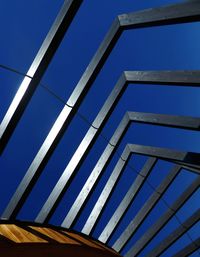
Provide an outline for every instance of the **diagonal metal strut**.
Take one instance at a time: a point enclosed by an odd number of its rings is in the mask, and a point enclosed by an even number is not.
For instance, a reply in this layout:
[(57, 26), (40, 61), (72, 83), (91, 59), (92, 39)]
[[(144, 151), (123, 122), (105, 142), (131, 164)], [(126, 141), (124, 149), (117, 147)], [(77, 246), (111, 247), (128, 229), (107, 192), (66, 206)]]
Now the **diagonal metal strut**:
[(16, 126), (35, 91), (40, 81), (60, 44), (75, 15), (79, 8), (83, 0), (65, 0), (63, 5), (49, 32), (46, 37), (35, 58), (33, 62), (21, 84), (16, 94), (5, 115), (0, 125), (0, 154), (2, 153), (11, 136), (14, 131)]
[[(121, 34), (125, 30), (130, 29), (147, 27), (191, 22), (200, 20), (200, 3), (183, 3), (154, 9), (150, 9), (134, 13), (121, 15), (116, 18), (93, 58), (89, 64), (67, 102), (67, 104), (63, 109), (57, 119), (34, 159), (15, 194), (13, 196), (3, 215), (9, 218), (14, 218), (25, 201), (27, 196), (36, 182), (42, 171), (63, 135), (67, 127), (77, 110), (83, 98), (86, 94), (91, 86), (116, 43)], [(90, 133), (96, 132), (94, 131)]]
[[(138, 256), (138, 255), (144, 248), (159, 232), (167, 223), (178, 211), (186, 202), (196, 191), (199, 188), (200, 184), (200, 177), (196, 178), (193, 183), (189, 186), (187, 188), (170, 207), (152, 226), (148, 229), (145, 233), (131, 248), (125, 256), (126, 257), (133, 257)], [(123, 232), (122, 234), (117, 240), (114, 244), (113, 247), (115, 250), (120, 251), (123, 249), (128, 242), (130, 238), (125, 236), (127, 235)], [(128, 225), (125, 231), (129, 231), (129, 225)]]
[[(179, 161), (184, 163), (184, 156), (187, 155), (183, 152), (172, 151), (171, 149), (162, 148), (146, 146), (138, 145), (128, 144), (125, 148), (120, 159), (118, 161), (115, 167), (108, 180), (101, 193), (84, 226), (81, 233), (89, 234), (92, 230), (96, 224), (100, 215), (113, 191), (121, 175), (127, 164), (130, 157), (133, 153), (146, 155), (159, 158), (165, 159), (171, 161)], [(151, 202), (152, 205), (155, 205), (159, 199), (160, 194), (152, 197), (155, 198)], [(149, 212), (142, 210), (140, 214), (139, 220)], [(172, 170), (174, 174), (179, 171), (179, 167)], [(138, 223), (134, 221), (132, 222), (133, 226)], [(133, 227), (128, 231), (134, 232)], [(198, 159), (200, 159), (200, 153), (198, 154)], [(197, 163), (195, 159), (194, 161), (195, 165)], [(199, 161), (199, 168), (200, 166), (200, 160)], [(193, 164), (193, 160), (191, 159), (191, 160)]]

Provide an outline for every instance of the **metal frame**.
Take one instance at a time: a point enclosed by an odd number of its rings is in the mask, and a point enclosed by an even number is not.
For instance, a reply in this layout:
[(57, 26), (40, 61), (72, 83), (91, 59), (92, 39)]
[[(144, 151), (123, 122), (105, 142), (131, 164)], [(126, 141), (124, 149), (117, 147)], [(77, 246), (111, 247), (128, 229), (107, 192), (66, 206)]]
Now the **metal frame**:
[[(18, 213), (58, 144), (79, 107), (82, 100), (89, 90), (119, 38), (124, 30), (131, 29), (165, 25), (200, 21), (200, 3), (196, 1), (179, 4), (146, 10), (134, 13), (119, 15), (114, 21), (106, 36), (86, 69), (43, 143), (3, 214), (3, 218), (14, 219)], [(185, 168), (200, 174), (200, 154), (180, 152), (170, 149), (128, 144), (107, 182), (82, 231), (87, 234), (91, 232), (100, 216), (105, 205), (116, 185), (132, 153), (152, 156), (146, 163), (100, 236), (100, 238), (106, 235), (102, 240), (107, 241), (126, 212), (156, 163), (157, 158), (178, 163), (171, 171), (169, 175), (165, 178), (144, 205), (113, 246), (115, 250), (121, 251), (155, 205), (173, 181), (181, 169)], [(36, 219), (37, 222), (46, 222), (50, 219), (76, 172), (90, 151), (102, 129), (129, 83), (186, 86), (200, 86), (200, 71), (190, 71), (132, 72), (123, 73), (74, 154)], [(39, 83), (73, 18), (82, 2), (81, 0), (66, 0), (61, 10), (23, 81), (8, 110), (0, 126), (0, 153), (2, 153), (6, 145)], [(62, 224), (69, 227), (74, 224), (93, 189), (109, 162), (127, 129), (132, 121), (193, 130), (199, 130), (200, 119), (196, 118), (142, 113), (132, 113), (128, 112), (125, 116), (97, 163)], [(149, 230), (136, 243), (126, 256), (137, 256), (144, 247), (149, 243), (196, 190), (200, 185), (200, 178), (197, 178)], [(165, 250), (199, 219), (200, 211), (198, 211), (179, 228), (164, 240), (162, 244), (155, 248), (148, 256), (157, 256)], [(190, 244), (187, 249), (193, 249)]]
[(59, 13), (46, 37), (37, 54), (34, 60), (20, 86), (2, 121), (0, 125), (0, 154), (2, 153), (16, 126), (35, 91), (40, 81), (53, 57), (61, 42), (75, 15), (77, 12), (83, 0), (65, 0), (63, 5)]
[[(104, 187), (102, 190), (100, 195), (97, 200), (95, 205), (90, 213), (90, 214), (81, 232), (87, 235), (90, 235), (94, 229), (95, 226), (100, 218), (101, 215), (112, 193), (116, 187), (116, 185), (123, 173), (130, 157), (129, 152), (127, 148), (126, 147), (122, 154), (122, 158), (119, 159), (114, 169)], [(139, 174), (137, 178), (137, 182), (139, 179), (139, 177), (142, 178), (139, 185), (137, 185), (138, 189), (137, 187), (134, 197), (136, 195), (143, 184), (148, 175), (155, 165), (158, 159), (154, 158), (150, 158), (147, 162), (146, 164)], [(65, 219), (62, 224), (62, 226), (65, 226), (65, 222), (67, 222), (67, 219)], [(143, 176), (143, 173), (147, 173), (145, 180)]]
[[(70, 121), (73, 117), (80, 104), (82, 99), (86, 94), (94, 81), (109, 55), (111, 51), (114, 47), (123, 30), (134, 28), (137, 28), (183, 23), (200, 20), (200, 4), (196, 3), (183, 3), (154, 9), (150, 9), (138, 12), (118, 16), (114, 21), (111, 27), (97, 51), (82, 76), (67, 102), (67, 104), (63, 109), (59, 115), (45, 140), (39, 150), (34, 159), (21, 183), (20, 188), (14, 195), (14, 201), (11, 200), (10, 204), (15, 206), (7, 215), (8, 218), (15, 217), (22, 204), (24, 203), (25, 197), (30, 191), (56, 147), (58, 143), (61, 139)], [(20, 193), (19, 197), (15, 196)]]
[[(57, 204), (63, 196), (68, 184), (73, 177), (91, 148), (94, 144), (105, 123), (110, 116), (113, 110), (129, 83), (141, 83), (165, 85), (184, 86), (199, 86), (200, 82), (200, 71), (177, 71), (173, 72), (167, 71), (157, 72), (153, 71), (147, 72), (128, 71), (123, 73), (98, 114), (79, 146), (75, 152), (60, 178), (51, 193), (39, 215), (37, 216), (36, 221), (39, 222), (44, 222), (48, 221), (57, 206)], [(48, 145), (52, 143), (52, 137), (56, 131), (52, 129), (30, 166), (3, 214), (3, 218), (15, 218), (22, 205), (23, 205), (26, 199), (41, 173), (47, 161), (44, 157), (47, 153), (43, 146)], [(56, 123), (55, 128), (58, 132), (60, 128), (60, 125)]]
[[(131, 248), (125, 256), (125, 257), (129, 257), (138, 256), (138, 255), (144, 248), (159, 232), (167, 223), (178, 211), (186, 202), (195, 192), (199, 187), (200, 185), (200, 177), (196, 178), (193, 183), (189, 186), (187, 188), (174, 202), (166, 212), (148, 229), (145, 233)], [(126, 237), (125, 232), (124, 231), (121, 236), (118, 239), (113, 245), (112, 247), (117, 251), (121, 252), (128, 242), (130, 238), (131, 237)], [(128, 225), (125, 231), (129, 231), (129, 225)]]
[(176, 229), (168, 236), (145, 257), (155, 257), (159, 256), (165, 251), (177, 240), (184, 234), (200, 220), (200, 209), (196, 211), (195, 212), (195, 213), (188, 218), (185, 222)]
[(198, 169), (200, 169), (200, 153), (188, 152), (184, 152), (176, 151), (171, 149), (159, 148), (158, 147), (154, 149), (150, 146), (144, 146), (133, 144), (129, 144), (130, 151), (134, 152), (138, 152), (136, 153), (139, 154), (143, 155), (143, 154), (151, 156), (156, 156), (161, 159), (168, 160), (169, 160), (176, 163), (183, 164), (189, 168), (190, 167), (194, 167)]
[[(182, 167), (178, 165), (175, 165), (171, 170), (167, 176), (162, 181), (153, 194), (151, 195), (137, 214), (131, 223), (132, 226), (130, 231), (131, 231), (132, 235), (142, 223), (144, 220), (154, 207), (161, 198), (162, 196), (173, 182), (179, 173), (181, 171)], [(115, 231), (116, 228), (128, 210), (128, 208), (133, 201), (135, 196), (134, 192), (135, 190), (135, 186), (138, 185), (134, 182), (114, 213), (113, 215), (103, 230), (101, 234), (98, 239), (99, 240), (104, 243), (107, 243), (110, 238)]]
[(175, 257), (187, 257), (194, 252), (200, 248), (200, 237), (194, 241), (193, 242), (182, 249), (174, 255), (172, 256)]
[[(184, 162), (182, 156), (186, 156), (184, 152), (176, 152), (170, 149), (147, 146), (135, 145), (131, 144), (127, 144), (123, 152), (121, 157), (118, 161), (113, 171), (103, 189), (84, 226), (81, 232), (85, 234), (90, 234), (94, 228), (97, 223), (99, 216), (101, 215), (106, 203), (114, 190), (119, 179), (127, 164), (130, 157), (133, 153), (137, 154), (141, 154), (166, 160), (173, 161)], [(147, 209), (148, 210), (143, 210), (136, 219), (138, 223), (141, 218), (142, 221), (143, 216), (147, 215), (151, 208)], [(150, 200), (152, 205), (155, 205), (159, 199), (159, 196), (154, 194), (152, 199)], [(62, 226), (65, 227), (65, 222), (68, 222), (67, 218), (63, 221)], [(128, 230), (134, 233), (134, 228), (132, 227)], [(133, 220), (131, 225), (135, 226), (136, 222)], [(176, 173), (177, 169), (173, 169), (173, 172)], [(200, 153), (197, 157), (200, 159)], [(127, 231), (123, 232), (127, 235)], [(199, 168), (200, 166), (200, 161), (199, 159)], [(193, 164), (192, 158), (190, 159)], [(149, 205), (149, 201), (148, 203), (147, 207)], [(196, 159), (195, 162), (196, 164)], [(179, 171), (179, 166), (178, 169)], [(163, 188), (163, 183), (162, 186)]]
[[(167, 115), (152, 114), (132, 112), (127, 112), (123, 118), (119, 125), (98, 161), (95, 166), (85, 184), (71, 208), (62, 224), (67, 227), (72, 226), (75, 222), (78, 216), (82, 210), (91, 193), (92, 190), (96, 184), (99, 178), (103, 173), (109, 162), (110, 161), (129, 126), (132, 122), (136, 122), (147, 123), (157, 125), (167, 126), (172, 125), (179, 127), (179, 128), (187, 126), (187, 128), (198, 128), (199, 126), (197, 121), (187, 120), (186, 122), (186, 117), (171, 116)], [(55, 201), (56, 197), (52, 194), (48, 199), (49, 204), (50, 206), (51, 201)], [(62, 187), (57, 185), (57, 190), (62, 191)], [(43, 209), (45, 214), (47, 210), (46, 205)], [(38, 218), (36, 221), (40, 221)], [(200, 173), (199, 169), (198, 172)], [(66, 186), (66, 180), (65, 183)]]
[(47, 222), (53, 213), (66, 190), (71, 178), (75, 175), (77, 170), (80, 166), (90, 150), (94, 144), (99, 134), (102, 130), (105, 123), (109, 118), (113, 110), (117, 104), (119, 100), (125, 91), (127, 87), (128, 83), (152, 83), (159, 84), (190, 86), (199, 86), (200, 82), (200, 72), (196, 71), (190, 72), (179, 71), (173, 72), (166, 71), (156, 72), (145, 72), (129, 71), (123, 73), (120, 77), (114, 88), (108, 97), (88, 131), (66, 167), (63, 173), (49, 196), (45, 204), (36, 219), (37, 222)]

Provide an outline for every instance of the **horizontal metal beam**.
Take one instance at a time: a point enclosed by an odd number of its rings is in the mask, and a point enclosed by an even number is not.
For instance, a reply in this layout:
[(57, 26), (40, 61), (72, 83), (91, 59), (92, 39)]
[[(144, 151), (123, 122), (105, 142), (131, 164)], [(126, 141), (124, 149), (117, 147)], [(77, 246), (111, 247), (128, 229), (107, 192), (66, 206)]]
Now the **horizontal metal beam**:
[(193, 87), (200, 87), (200, 71), (126, 71), (121, 74), (119, 79), (115, 85), (112, 91), (106, 100), (103, 106), (96, 117), (92, 124), (96, 128), (100, 128), (108, 119), (113, 110), (126, 90), (129, 83), (133, 85), (130, 86), (141, 84), (149, 85), (148, 84), (152, 85), (167, 86), (179, 86), (184, 87), (182, 86)]
[(154, 125), (171, 127), (184, 129), (200, 131), (200, 118), (198, 118), (187, 116), (168, 115), (164, 114), (145, 113), (137, 112), (127, 112), (130, 121), (134, 121), (136, 123), (141, 123), (150, 124)]
[(152, 9), (120, 15), (114, 20), (112, 25), (93, 58), (88, 66), (81, 79), (74, 90), (68, 102), (69, 106), (75, 106), (76, 102), (81, 95), (83, 91), (87, 89), (88, 85), (87, 83), (91, 81), (93, 82), (108, 56), (115, 45), (122, 32), (127, 29), (130, 29), (146, 27), (166, 25), (171, 24), (186, 23), (200, 20), (200, 3), (184, 3), (182, 4), (178, 4)]
[(165, 70), (167, 71), (124, 71), (124, 75), (127, 83), (141, 84), (162, 85), (168, 85), (175, 86), (173, 85), (180, 86), (190, 86), (199, 87), (199, 80), (200, 82), (199, 75), (200, 71), (198, 70), (185, 70), (169, 71)]
[[(83, 97), (88, 91), (92, 83), (93, 83), (107, 58), (117, 41), (119, 37), (124, 29), (134, 28), (142, 27), (155, 25), (157, 19), (157, 25), (165, 25), (169, 23), (169, 21), (174, 23), (195, 21), (198, 17), (200, 5), (195, 3), (196, 4), (183, 4), (163, 7), (156, 12), (152, 13), (152, 9), (148, 10), (142, 16), (142, 12), (130, 14), (130, 25), (126, 18), (124, 18), (125, 23), (120, 15), (113, 23), (105, 38), (95, 54), (87, 68), (71, 95), (66, 105), (61, 112), (55, 122), (48, 135), (34, 159), (20, 185), (20, 190), (17, 189), (6, 209), (5, 213), (7, 218), (16, 217), (16, 215), (23, 204), (27, 196), (36, 182), (39, 176), (62, 137), (69, 123), (73, 117), (79, 106)], [(161, 9), (164, 14), (166, 9), (166, 20), (162, 15), (159, 16)], [(170, 11), (170, 15), (167, 14), (173, 7), (177, 8), (175, 12)], [(58, 197), (61, 194), (53, 192), (54, 196)], [(149, 24), (147, 17), (148, 11), (150, 15)], [(152, 24), (152, 17), (155, 17), (154, 21)], [(67, 181), (70, 176), (66, 175)], [(94, 133), (92, 128), (90, 133)], [(49, 214), (48, 209), (45, 213)], [(138, 19), (138, 14), (140, 18), (140, 22)], [(31, 177), (31, 180), (27, 179)]]
[[(120, 123), (117, 129), (110, 140), (110, 144), (108, 144), (98, 161), (91, 173), (85, 184), (81, 190), (78, 196), (74, 202), (70, 210), (64, 220), (62, 224), (65, 227), (69, 228), (76, 220), (83, 208), (82, 208), (88, 199), (98, 180), (103, 173), (113, 155), (122, 139), (131, 122), (147, 123), (162, 126), (170, 126), (174, 127), (199, 130), (199, 124), (200, 119), (196, 118), (187, 117), (153, 114), (147, 113), (127, 112)], [(56, 192), (61, 192), (67, 188), (62, 187), (63, 184), (66, 187), (67, 180), (61, 180), (61, 178), (52, 192), (39, 215), (42, 215), (39, 217), (46, 217), (48, 212), (50, 212), (51, 209), (56, 200)], [(36, 219), (37, 222), (42, 222), (44, 219)], [(70, 170), (68, 167), (68, 173), (64, 172), (69, 175)]]
[(145, 146), (133, 144), (129, 144), (129, 147), (131, 152), (143, 155), (146, 155), (159, 158), (162, 159), (167, 160), (181, 164), (189, 167), (193, 167), (199, 169), (200, 167), (200, 153), (188, 152), (183, 152), (165, 148), (153, 147), (149, 146)]
[[(145, 11), (118, 16), (114, 21), (112, 25), (98, 49), (82, 76), (79, 81), (67, 102), (67, 104), (63, 109), (57, 118), (47, 137), (43, 143), (28, 170), (20, 185), (20, 190), (14, 194), (5, 212), (7, 218), (14, 218), (25, 201), (27, 196), (36, 182), (39, 176), (52, 154), (67, 128), (71, 120), (75, 114), (83, 98), (87, 93), (90, 87), (95, 80), (98, 74), (123, 31), (124, 30), (132, 28), (147, 27), (165, 25), (171, 23), (175, 24), (185, 22), (185, 23), (193, 21), (200, 20), (200, 4), (196, 3), (181, 4), (164, 7), (154, 10), (150, 9)], [(57, 197), (60, 195), (57, 193), (53, 193)], [(47, 215), (50, 213), (47, 209)], [(42, 217), (38, 219), (44, 220)], [(31, 180), (27, 179), (31, 177)], [(18, 193), (20, 197), (17, 197)]]
[(195, 173), (200, 174), (200, 169), (198, 168), (189, 167), (184, 165), (180, 165), (182, 166), (182, 168)]
[(194, 240), (191, 244), (187, 245), (182, 249), (174, 255), (172, 256), (175, 257), (187, 257), (191, 255), (191, 254), (199, 249), (200, 249), (200, 236), (198, 239)]
[(200, 209), (199, 209), (182, 224), (176, 229), (168, 236), (161, 242), (160, 241), (159, 245), (154, 248), (150, 253), (145, 256), (147, 257), (157, 257), (159, 256), (165, 251), (175, 242), (183, 235), (200, 220)]
[[(131, 248), (125, 256), (126, 257), (133, 257), (138, 256), (140, 252), (144, 249), (159, 232), (178, 211), (187, 201), (195, 192), (199, 187), (200, 185), (200, 177), (194, 180), (194, 181), (178, 198), (170, 207), (145, 233)], [(118, 240), (114, 243), (113, 247), (115, 250), (120, 251), (123, 249), (123, 246), (119, 244)]]
[[(152, 210), (157, 203), (172, 183), (181, 170), (181, 166), (177, 165), (172, 168), (172, 169), (168, 175), (167, 175), (156, 189), (154, 193), (148, 198), (144, 205), (136, 215), (127, 228), (123, 232), (118, 240), (119, 240), (121, 244), (125, 245), (127, 241), (128, 241), (141, 225), (144, 221), (147, 216)], [(122, 214), (127, 210), (126, 207), (126, 202), (131, 203), (134, 195), (134, 189), (133, 184), (131, 187), (131, 191), (129, 190), (112, 217), (108, 223), (105, 227), (100, 236), (98, 239), (104, 243), (107, 243), (108, 240), (112, 234), (113, 230), (113, 226), (114, 228), (118, 223), (119, 218), (121, 218)], [(125, 208), (123, 208), (124, 206), (125, 204)]]
[(135, 12), (132, 13), (119, 15), (118, 17), (120, 24), (120, 26), (126, 29), (130, 29), (140, 27), (155, 26), (174, 24), (181, 23), (190, 22), (199, 20), (200, 12), (200, 6), (199, 2), (195, 2), (185, 3), (169, 5), (169, 6), (160, 7), (148, 9), (135, 13)]
[(28, 104), (38, 85), (49, 64), (61, 42), (65, 34), (81, 4), (83, 0), (65, 0), (63, 5), (49, 32), (46, 37), (25, 77), (22, 82), (3, 119), (0, 125), (0, 153), (2, 153), (16, 126), (19, 120)]
[[(73, 177), (77, 170), (80, 166), (82, 162), (94, 144), (99, 134), (102, 130), (105, 123), (108, 119), (119, 100), (125, 91), (127, 87), (127, 82), (134, 83), (139, 81), (142, 83), (154, 83), (171, 85), (198, 86), (200, 85), (200, 71), (178, 71), (172, 72), (166, 71), (154, 72), (156, 71), (144, 72), (131, 71), (127, 72), (124, 72), (120, 77), (114, 88), (108, 97), (91, 126), (81, 143), (77, 149), (74, 154), (47, 200), (45, 204), (36, 218), (36, 222), (41, 222), (48, 221), (51, 216), (54, 212), (58, 204), (62, 198), (66, 190), (71, 177)], [(174, 126), (179, 127), (179, 123), (186, 128), (197, 130), (199, 129), (200, 123), (197, 118), (187, 118), (187, 121), (184, 122), (184, 117), (176, 116), (177, 123), (174, 118), (171, 123), (170, 116), (165, 116), (165, 121), (164, 121), (159, 122), (160, 118), (161, 117), (157, 116), (157, 124), (161, 125), (165, 122), (165, 126), (166, 125), (174, 124)], [(150, 124), (152, 121), (154, 124), (151, 114), (147, 114), (142, 117), (142, 114), (138, 114), (138, 122), (142, 122), (146, 119), (148, 119)], [(135, 119), (137, 119), (137, 113), (128, 113), (133, 117), (135, 114)], [(189, 81), (192, 81), (192, 84), (189, 84)], [(109, 148), (108, 152), (113, 148)], [(70, 225), (66, 224), (67, 228)], [(83, 195), (83, 192), (80, 193)]]

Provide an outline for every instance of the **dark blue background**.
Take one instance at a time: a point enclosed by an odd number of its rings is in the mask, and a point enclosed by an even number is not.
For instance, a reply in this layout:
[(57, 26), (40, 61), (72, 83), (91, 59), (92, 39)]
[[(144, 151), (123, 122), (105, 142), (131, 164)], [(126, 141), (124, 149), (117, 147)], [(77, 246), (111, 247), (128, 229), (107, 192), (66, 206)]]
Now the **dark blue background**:
[[(19, 214), (17, 219), (33, 220), (42, 206), (88, 129), (122, 72), (126, 70), (187, 70), (200, 69), (200, 53), (199, 49), (200, 33), (200, 22), (195, 23), (132, 30), (124, 32), (96, 80), (63, 138), (45, 169), (39, 181)], [(56, 94), (66, 102), (109, 28), (114, 18), (120, 14), (182, 1), (162, 0), (117, 0), (85, 0), (82, 5), (44, 77), (41, 82), (46, 85)], [(105, 138), (109, 140), (126, 111), (149, 112), (200, 117), (200, 89), (147, 85), (129, 85), (120, 102), (115, 109), (97, 142), (81, 167), (72, 184), (51, 220), (53, 224), (60, 225), (66, 214), (101, 154), (107, 144)], [(63, 1), (36, 0), (32, 1), (20, 0), (9, 0), (0, 2), (0, 27), (1, 31), (0, 52), (0, 63), (4, 64), (26, 73), (60, 8)], [(0, 158), (0, 169), (2, 176), (0, 183), (0, 211), (3, 211), (42, 143), (64, 104), (39, 86), (34, 95), (4, 153)], [(96, 199), (105, 182), (115, 165), (126, 144), (131, 143), (168, 147), (181, 150), (200, 152), (200, 136), (198, 132), (192, 132), (178, 129), (162, 128), (158, 126), (134, 124), (130, 127), (105, 173), (74, 229), (81, 230)], [(23, 78), (22, 76), (0, 69), (0, 119), (2, 119)], [(97, 237), (119, 203), (136, 175), (128, 166), (93, 235)], [(111, 240), (111, 244), (115, 241), (153, 191), (146, 182), (143, 188)], [(164, 196), (165, 201), (170, 205), (197, 176), (183, 169), (171, 187)], [(161, 200), (129, 243), (126, 251), (167, 208)], [(148, 180), (150, 184), (156, 187), (169, 171), (172, 164), (160, 160)], [(176, 215), (182, 222), (198, 208), (200, 192), (199, 190)], [(180, 225), (175, 217), (168, 224), (140, 255), (142, 256), (155, 246), (173, 230)], [(189, 237), (185, 235), (161, 256), (171, 256), (185, 245), (190, 243)], [(129, 162), (138, 172), (147, 158), (134, 155)], [(197, 238), (200, 227), (199, 223), (188, 232), (193, 239)], [(80, 114), (86, 117), (88, 123), (81, 118)], [(191, 256), (199, 256), (197, 252)]]

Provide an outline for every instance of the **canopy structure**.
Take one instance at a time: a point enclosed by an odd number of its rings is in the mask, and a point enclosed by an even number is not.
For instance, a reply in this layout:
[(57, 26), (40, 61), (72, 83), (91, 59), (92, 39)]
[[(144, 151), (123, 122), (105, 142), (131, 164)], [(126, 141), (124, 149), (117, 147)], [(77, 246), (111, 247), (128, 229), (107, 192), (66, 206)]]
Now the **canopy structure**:
[[(111, 117), (113, 113), (119, 106), (123, 96), (130, 87), (141, 86), (147, 89), (150, 86), (171, 88), (176, 86), (178, 90), (188, 89), (193, 90), (200, 87), (200, 70), (131, 70), (122, 72), (112, 90), (105, 99), (103, 104), (93, 121), (88, 121), (86, 133), (82, 136), (77, 148), (67, 145), (74, 150), (62, 173), (55, 177), (53, 186), (44, 200), (41, 208), (37, 210), (37, 215), (31, 220), (19, 218), (21, 212), (43, 176), (45, 168), (50, 163), (60, 143), (62, 143), (66, 134), (74, 133), (69, 129), (75, 117), (80, 116), (79, 110), (82, 103), (87, 99), (87, 95), (115, 46), (118, 42), (124, 31), (156, 27), (175, 26), (179, 24), (187, 24), (191, 25), (200, 20), (200, 1), (186, 1), (182, 3), (123, 14), (116, 17), (107, 33), (60, 112), (57, 116), (25, 172), (1, 215), (0, 234), (1, 253), (5, 256), (60, 256), (122, 256), (131, 257), (140, 256), (141, 253), (173, 217), (177, 218), (180, 226), (172, 230), (160, 243), (148, 252), (145, 256), (159, 256), (174, 244), (194, 226), (200, 221), (200, 215), (199, 208), (183, 221), (178, 220), (176, 215), (181, 209), (198, 190), (200, 185), (200, 153), (195, 151), (180, 150), (175, 144), (173, 148), (144, 144), (138, 144), (132, 141), (126, 142), (123, 152), (119, 152), (119, 146), (132, 126), (140, 124), (144, 126), (152, 125), (178, 131), (181, 130), (198, 133), (200, 128), (200, 118), (183, 115), (173, 115), (157, 113), (142, 112), (127, 110), (107, 142), (96, 161), (94, 167), (90, 168), (84, 183), (75, 179), (82, 169), (86, 159), (90, 159), (90, 155)], [(25, 76), (0, 123), (0, 151), (2, 160), (6, 159), (7, 151), (20, 122), (23, 118), (36, 91), (41, 85), (41, 81), (64, 37), (68, 35), (68, 30), (84, 2), (80, 0), (65, 0), (60, 11), (26, 74), (18, 70), (1, 65), (0, 67)], [(146, 231), (142, 234), (138, 240), (131, 241), (159, 202), (164, 201), (163, 197), (183, 170), (195, 175), (195, 179), (186, 187), (180, 195), (174, 196), (172, 204), (166, 204), (167, 208)], [(105, 218), (104, 211), (111, 203), (112, 195), (117, 191), (120, 196), (120, 181), (127, 167), (137, 174), (133, 182), (125, 184), (126, 192), (116, 208), (111, 209), (111, 214), (103, 224), (97, 237), (93, 234), (100, 221)], [(120, 232), (113, 238), (132, 205), (137, 200), (146, 182), (153, 188), (153, 193), (149, 195), (142, 205)], [(59, 225), (55, 225), (52, 220), (60, 205), (68, 204), (65, 198), (66, 193), (77, 184), (81, 187), (66, 213), (62, 214), (62, 220)], [(149, 178), (160, 161), (170, 164), (171, 168), (167, 175), (154, 188), (149, 181)], [(195, 239), (190, 238), (190, 243), (179, 250), (172, 256), (188, 256), (200, 248), (199, 238)], [(132, 156), (143, 156), (146, 161), (138, 172), (130, 163)], [(81, 229), (77, 229), (76, 224), (81, 220), (82, 215), (86, 217)], [(84, 210), (92, 198), (93, 204), (89, 212)], [(107, 167), (113, 162), (113, 170), (107, 174)], [(92, 196), (100, 184), (100, 191), (98, 195)], [(118, 154), (115, 164), (112, 158)], [(17, 148), (20, 152), (20, 145), (17, 141)], [(26, 148), (32, 148), (31, 141)], [(50, 92), (53, 96), (58, 98), (54, 92)], [(133, 95), (131, 99), (136, 99), (137, 95)], [(106, 176), (103, 184), (100, 180)]]

